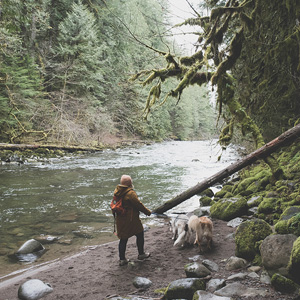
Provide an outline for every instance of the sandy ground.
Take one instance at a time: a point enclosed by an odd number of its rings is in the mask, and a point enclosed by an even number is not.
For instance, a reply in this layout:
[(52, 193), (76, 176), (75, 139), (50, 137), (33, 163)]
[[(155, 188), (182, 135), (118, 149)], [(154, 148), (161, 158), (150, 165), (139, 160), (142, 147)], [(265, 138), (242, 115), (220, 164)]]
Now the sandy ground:
[[(123, 296), (132, 295), (146, 299), (151, 298), (160, 299), (163, 294), (156, 293), (155, 290), (166, 287), (171, 281), (186, 277), (184, 270), (184, 265), (190, 262), (192, 258), (199, 254), (198, 247), (177, 248), (173, 246), (169, 224), (167, 220), (161, 220), (161, 226), (151, 228), (145, 232), (145, 250), (151, 252), (151, 257), (144, 261), (137, 261), (137, 251), (135, 243), (135, 237), (130, 238), (127, 247), (127, 257), (136, 264), (120, 267), (118, 263), (118, 241), (92, 247), (74, 256), (62, 259), (56, 262), (27, 272), (23, 274), (0, 283), (0, 300), (12, 300), (17, 299), (17, 292), (20, 284), (30, 279), (38, 279), (51, 284), (54, 290), (51, 294), (47, 295), (43, 299), (53, 300), (57, 299), (70, 300), (84, 299), (89, 300), (96, 300), (106, 299), (115, 295)], [(225, 221), (214, 220), (214, 231), (213, 250), (202, 254), (203, 258), (211, 260), (220, 265), (220, 271), (212, 276), (216, 278), (227, 278), (231, 273), (225, 270), (225, 260), (234, 255), (235, 247), (233, 239), (226, 237), (236, 230), (227, 226)], [(152, 286), (147, 290), (139, 290), (133, 286), (133, 280), (136, 276), (145, 277), (152, 281)], [(271, 287), (248, 281), (247, 284), (260, 288), (262, 286), (273, 294), (269, 299), (292, 299), (278, 294)]]

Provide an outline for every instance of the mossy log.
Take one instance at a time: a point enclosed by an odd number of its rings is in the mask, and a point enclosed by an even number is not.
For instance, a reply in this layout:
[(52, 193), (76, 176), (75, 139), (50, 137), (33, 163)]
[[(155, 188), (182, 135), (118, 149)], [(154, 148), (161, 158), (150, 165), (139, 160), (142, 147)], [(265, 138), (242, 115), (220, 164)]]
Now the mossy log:
[(300, 137), (300, 123), (298, 125), (290, 129), (282, 134), (278, 137), (248, 155), (242, 159), (220, 171), (212, 176), (204, 180), (196, 185), (192, 187), (168, 201), (153, 210), (154, 213), (161, 214), (178, 205), (186, 200), (210, 187), (215, 184), (219, 182), (240, 170), (245, 167), (251, 164), (260, 159), (264, 159), (279, 148), (283, 146), (286, 146), (292, 142), (296, 139)]

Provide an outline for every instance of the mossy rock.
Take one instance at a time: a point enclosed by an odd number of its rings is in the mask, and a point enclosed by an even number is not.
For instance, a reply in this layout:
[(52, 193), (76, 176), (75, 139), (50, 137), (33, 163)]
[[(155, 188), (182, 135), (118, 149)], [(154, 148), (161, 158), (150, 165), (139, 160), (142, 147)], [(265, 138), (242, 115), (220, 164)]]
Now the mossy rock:
[(271, 283), (276, 290), (282, 293), (289, 294), (296, 292), (299, 288), (299, 287), (295, 282), (288, 278), (280, 274), (276, 273), (272, 276), (271, 281)]
[(210, 211), (212, 217), (215, 218), (223, 220), (228, 221), (237, 217), (239, 217), (247, 213), (248, 208), (247, 204), (247, 200), (243, 197), (236, 197), (232, 198), (225, 198), (220, 200), (212, 205)]
[(287, 226), (289, 233), (295, 234), (296, 236), (300, 236), (300, 212), (292, 217), (287, 221)]
[(200, 205), (201, 206), (210, 206), (213, 202), (213, 201), (210, 197), (206, 196), (204, 196), (199, 199)]
[(277, 203), (280, 201), (279, 198), (263, 198), (263, 199), (259, 205), (258, 208), (258, 213), (261, 213), (268, 214), (276, 212), (277, 207)]
[(272, 228), (268, 223), (263, 220), (259, 219), (249, 220), (244, 222), (238, 227), (235, 235), (236, 251), (235, 250), (236, 256), (243, 258), (249, 261), (253, 260), (259, 252), (259, 242), (263, 240), (272, 233)]
[(281, 234), (288, 234), (289, 232), (287, 222), (286, 220), (280, 220), (275, 224), (274, 228), (276, 232), (276, 233)]
[(210, 189), (208, 189), (210, 188), (206, 189), (198, 195), (202, 196), (206, 196), (210, 197), (210, 198), (214, 196), (214, 192)]
[(299, 213), (300, 213), (300, 206), (291, 206), (284, 210), (280, 217), (280, 220), (288, 220), (295, 215)]
[(300, 238), (299, 236), (295, 242), (294, 242), (291, 255), (290, 257), (290, 261), (288, 267), (288, 272), (297, 283), (300, 284)]
[(252, 194), (251, 193), (260, 191), (263, 187), (264, 189), (270, 181), (272, 174), (270, 171), (266, 170), (262, 170), (255, 175), (251, 177), (246, 178), (243, 180), (236, 186), (235, 187), (233, 191), (233, 194), (238, 194), (245, 193), (248, 195)]

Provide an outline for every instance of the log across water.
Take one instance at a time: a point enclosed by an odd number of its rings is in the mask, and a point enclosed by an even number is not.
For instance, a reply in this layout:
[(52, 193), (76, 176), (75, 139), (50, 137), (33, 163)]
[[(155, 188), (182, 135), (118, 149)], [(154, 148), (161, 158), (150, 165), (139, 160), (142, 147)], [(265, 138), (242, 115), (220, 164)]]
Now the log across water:
[(195, 195), (200, 193), (206, 189), (223, 180), (224, 179), (258, 160), (266, 157), (279, 148), (287, 145), (299, 137), (300, 137), (300, 123), (298, 125), (290, 129), (279, 136), (262, 147), (256, 150), (240, 160), (201, 182), (178, 195), (153, 210), (154, 213), (161, 214), (167, 211), (176, 206)]

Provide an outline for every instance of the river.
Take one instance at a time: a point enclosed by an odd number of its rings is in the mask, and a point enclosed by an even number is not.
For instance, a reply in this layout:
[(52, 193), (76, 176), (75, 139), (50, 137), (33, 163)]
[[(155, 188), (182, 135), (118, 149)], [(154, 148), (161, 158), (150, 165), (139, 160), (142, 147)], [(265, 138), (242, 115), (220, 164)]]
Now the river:
[[(102, 152), (73, 157), (67, 157), (41, 162), (32, 162), (21, 165), (10, 164), (0, 165), (0, 219), (1, 223), (0, 232), (0, 280), (6, 278), (13, 272), (62, 257), (78, 251), (83, 247), (116, 240), (113, 234), (113, 219), (109, 206), (115, 186), (119, 183), (119, 179), (122, 174), (128, 174), (132, 176), (135, 189), (140, 199), (149, 209), (153, 209), (187, 189), (224, 168), (238, 159), (238, 152), (232, 147), (223, 152), (221, 160), (217, 159), (222, 151), (216, 140), (209, 141), (173, 141), (116, 150), (106, 150)], [(47, 238), (48, 236), (57, 237), (58, 241), (45, 245), (47, 252), (35, 262), (17, 262), (11, 258), (11, 254), (17, 251), (24, 242), (32, 238)], [(176, 212), (189, 212), (199, 207), (199, 197), (195, 196), (167, 212), (168, 216)], [(144, 225), (153, 226), (158, 222), (156, 217), (147, 218), (142, 215)]]

